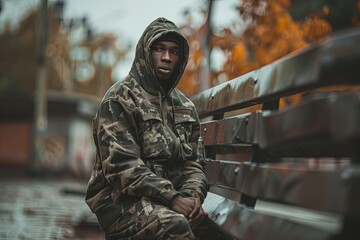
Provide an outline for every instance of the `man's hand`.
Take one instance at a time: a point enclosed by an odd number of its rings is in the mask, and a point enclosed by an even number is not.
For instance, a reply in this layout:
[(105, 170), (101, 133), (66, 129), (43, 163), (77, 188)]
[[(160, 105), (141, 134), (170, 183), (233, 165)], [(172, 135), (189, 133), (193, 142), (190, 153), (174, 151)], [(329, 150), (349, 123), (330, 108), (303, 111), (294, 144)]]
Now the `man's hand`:
[(202, 208), (200, 200), (196, 198), (192, 198), (194, 199), (194, 204), (195, 204), (194, 208), (192, 212), (189, 216), (188, 220), (191, 227), (193, 229), (200, 225), (204, 219), (204, 217), (207, 217), (208, 215), (208, 213)]
[(172, 200), (171, 205), (171, 209), (179, 213), (184, 215), (187, 218), (192, 229), (196, 228), (203, 220), (207, 215), (207, 212), (206, 212), (202, 209), (200, 200), (196, 198), (190, 197), (186, 197), (186, 198), (179, 196), (177, 196)]
[(171, 205), (171, 209), (179, 213), (184, 215), (187, 219), (189, 219), (190, 215), (193, 211), (195, 206), (194, 199), (192, 198), (184, 198), (180, 196), (177, 196), (172, 200)]

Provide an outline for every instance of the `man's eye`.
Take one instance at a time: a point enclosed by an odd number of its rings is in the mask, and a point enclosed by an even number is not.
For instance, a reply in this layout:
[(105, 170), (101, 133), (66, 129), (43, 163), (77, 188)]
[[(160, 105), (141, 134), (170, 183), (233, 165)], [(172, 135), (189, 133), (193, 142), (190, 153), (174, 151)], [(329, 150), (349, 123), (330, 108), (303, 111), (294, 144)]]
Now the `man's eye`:
[(173, 50), (172, 53), (174, 55), (179, 55), (179, 50)]
[(160, 47), (154, 47), (153, 50), (154, 51), (158, 52), (162, 52), (164, 50)]

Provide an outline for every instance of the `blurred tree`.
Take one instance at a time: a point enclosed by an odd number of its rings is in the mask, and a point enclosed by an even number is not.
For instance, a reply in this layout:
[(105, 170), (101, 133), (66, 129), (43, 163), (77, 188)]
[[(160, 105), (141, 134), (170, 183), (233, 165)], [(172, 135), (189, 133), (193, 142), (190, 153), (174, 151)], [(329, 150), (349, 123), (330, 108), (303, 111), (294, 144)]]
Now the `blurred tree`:
[[(116, 44), (118, 38), (113, 34), (103, 34), (94, 36), (85, 18), (73, 20), (66, 24), (62, 16), (62, 9), (65, 5), (58, 1), (48, 7), (47, 16), (48, 25), (47, 36), (48, 41), (45, 50), (47, 78), (47, 89), (49, 90), (78, 92), (101, 97), (109, 86), (113, 84), (112, 71), (116, 64), (124, 57), (127, 50), (118, 48)], [(0, 92), (7, 94), (19, 93), (20, 94), (30, 94), (34, 91), (37, 71), (37, 56), (39, 44), (38, 32), (40, 31), (38, 21), (40, 10), (36, 7), (27, 13), (20, 22), (17, 31), (11, 29), (8, 25), (0, 36), (1, 43), (0, 48)], [(72, 43), (71, 34), (79, 29), (81, 39)]]
[[(188, 64), (182, 79), (179, 83), (177, 87), (187, 95), (190, 96), (195, 94), (200, 91), (201, 87), (201, 81), (205, 81), (208, 82), (204, 85), (208, 86), (209, 79), (201, 79), (204, 78), (208, 78), (208, 76), (202, 76), (205, 66), (208, 70), (209, 63), (205, 59), (205, 48), (208, 47), (203, 45), (207, 44), (207, 41), (206, 31), (209, 27), (208, 18), (209, 10), (202, 10), (202, 14), (204, 22), (199, 28), (194, 28), (194, 24), (191, 16), (189, 10), (185, 10), (184, 13), (185, 23), (179, 27), (186, 37), (189, 43), (190, 49)], [(207, 64), (207, 66), (204, 65)]]
[[(216, 85), (226, 80), (230, 80), (239, 76), (268, 64), (296, 50), (304, 48), (310, 43), (319, 41), (329, 34), (333, 31), (333, 26), (337, 30), (354, 26), (359, 26), (360, 18), (360, 0), (341, 1), (337, 3), (330, 0), (314, 1), (268, 0), (239, 0), (239, 6), (235, 8), (243, 22), (241, 23), (244, 27), (240, 34), (236, 33), (231, 26), (224, 28), (217, 32), (213, 32), (211, 39), (211, 49), (217, 48), (221, 50), (226, 58), (226, 60), (220, 70), (212, 70), (209, 81), (211, 87)], [(191, 48), (189, 65), (182, 81), (185, 91), (189, 96), (198, 93), (199, 71), (202, 63), (203, 53), (199, 38), (203, 29), (201, 28), (195, 29), (191, 27), (191, 21), (187, 21), (189, 23), (182, 28), (191, 33), (188, 37)], [(353, 19), (350, 21), (346, 20), (346, 24), (340, 16), (348, 13), (351, 15), (343, 17), (347, 19)], [(341, 9), (347, 9), (343, 12), (336, 11), (337, 6)], [(298, 99), (298, 95), (294, 98)]]
[[(84, 93), (89, 93), (97, 96), (102, 97), (107, 89), (113, 84), (114, 80), (112, 76), (112, 70), (118, 62), (124, 58), (128, 50), (118, 48), (116, 44), (118, 38), (113, 34), (104, 34), (83, 41), (77, 46), (87, 50), (88, 52), (84, 59), (74, 59), (73, 62), (75, 66), (75, 80), (76, 78), (75, 87), (76, 91)], [(93, 74), (81, 79), (82, 78), (81, 74), (82, 68), (89, 68), (89, 71), (93, 71)]]
[(17, 32), (12, 31), (8, 23), (4, 31), (0, 36), (0, 58), (0, 91), (4, 93), (17, 91), (18, 92), (28, 92), (33, 91), (36, 77), (37, 63), (37, 46), (35, 43), (37, 39), (37, 35), (36, 34), (39, 30), (37, 22), (38, 16), (33, 9), (20, 24)]

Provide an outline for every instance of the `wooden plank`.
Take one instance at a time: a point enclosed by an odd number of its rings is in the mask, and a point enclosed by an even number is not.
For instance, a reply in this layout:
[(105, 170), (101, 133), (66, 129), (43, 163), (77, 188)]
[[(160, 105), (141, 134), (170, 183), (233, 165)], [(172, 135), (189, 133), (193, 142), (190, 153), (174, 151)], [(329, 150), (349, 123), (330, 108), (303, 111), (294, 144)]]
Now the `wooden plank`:
[[(261, 148), (271, 148), (275, 146), (280, 146), (284, 149), (288, 144), (309, 145), (315, 141), (320, 145), (324, 142), (327, 143), (334, 143), (339, 144), (343, 141), (352, 140), (354, 141), (360, 137), (360, 125), (358, 124), (360, 120), (360, 91), (355, 92), (341, 93), (327, 93), (323, 96), (319, 96), (314, 99), (305, 100), (296, 106), (282, 112), (266, 115), (262, 115), (262, 130), (259, 144)], [(322, 156), (329, 156), (326, 152), (322, 152)], [(342, 156), (338, 154), (336, 157)]]
[(337, 233), (338, 228), (326, 229), (313, 226), (304, 222), (294, 221), (280, 216), (276, 216), (260, 212), (246, 207), (238, 203), (213, 193), (209, 193), (205, 200), (203, 207), (208, 213), (211, 220), (221, 229), (230, 235), (235, 239), (264, 240), (293, 240), (291, 239), (304, 240), (313, 239), (322, 240), (329, 239)]
[(227, 145), (236, 148), (240, 151), (244, 147), (240, 144), (247, 144), (256, 145), (267, 151), (269, 157), (353, 157), (359, 154), (358, 144), (360, 137), (360, 99), (360, 91), (355, 91), (346, 93), (329, 93), (309, 99), (304, 100), (302, 103), (280, 112), (261, 112), (245, 114), (214, 121), (210, 121), (202, 125), (203, 138), (205, 139), (205, 145), (216, 145), (222, 148)]
[(286, 96), (306, 90), (317, 88), (321, 86), (339, 84), (353, 84), (358, 85), (360, 77), (360, 49), (358, 44), (360, 41), (360, 29), (350, 29), (352, 30), (342, 32), (320, 43), (313, 43), (305, 49), (293, 53), (259, 69), (243, 75), (237, 78), (204, 91), (192, 97), (192, 100), (197, 107), (200, 117), (204, 117), (246, 107)]
[[(208, 160), (206, 164), (206, 175), (209, 180), (210, 185), (235, 191), (256, 198), (285, 203), (296, 206), (300, 206), (320, 211), (324, 211), (348, 215), (360, 215), (360, 207), (351, 198), (359, 198), (360, 194), (360, 189), (347, 187), (358, 182), (360, 174), (360, 168), (350, 164), (345, 160), (337, 163), (333, 161), (320, 161), (312, 165), (306, 162), (289, 163), (255, 164), (247, 162), (243, 163), (222, 160)], [(350, 178), (344, 180), (344, 176), (349, 172), (353, 173)]]

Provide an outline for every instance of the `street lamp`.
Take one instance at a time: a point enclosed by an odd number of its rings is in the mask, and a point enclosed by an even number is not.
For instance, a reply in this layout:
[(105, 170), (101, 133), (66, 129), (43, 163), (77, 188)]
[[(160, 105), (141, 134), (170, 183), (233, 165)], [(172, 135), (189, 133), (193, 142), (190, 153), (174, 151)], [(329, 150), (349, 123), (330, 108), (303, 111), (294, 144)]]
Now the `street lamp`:
[(33, 155), (31, 165), (31, 171), (35, 174), (39, 174), (41, 170), (41, 164), (44, 154), (42, 148), (42, 144), (45, 132), (47, 128), (47, 109), (46, 86), (46, 74), (45, 53), (45, 49), (47, 41), (47, 0), (42, 0), (41, 4), (40, 21), (40, 39), (39, 43), (38, 64), (38, 75), (36, 81), (35, 95), (34, 110), (33, 133), (33, 137), (32, 146)]

